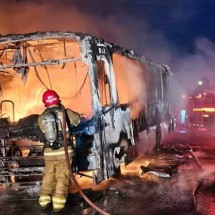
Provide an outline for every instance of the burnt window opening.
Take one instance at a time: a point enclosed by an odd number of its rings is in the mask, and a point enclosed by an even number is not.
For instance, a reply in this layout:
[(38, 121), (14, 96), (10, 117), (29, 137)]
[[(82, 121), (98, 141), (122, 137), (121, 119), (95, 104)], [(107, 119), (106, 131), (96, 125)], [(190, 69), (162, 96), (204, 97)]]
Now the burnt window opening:
[(104, 61), (97, 61), (98, 80), (98, 88), (100, 97), (100, 101), (103, 107), (104, 106), (109, 106), (111, 103), (110, 84), (110, 81), (106, 72), (105, 65)]
[[(17, 65), (22, 64), (26, 64), (28, 63), (27, 54), (27, 47), (25, 41), (22, 45), (20, 44), (22, 43), (18, 42), (15, 44), (16, 48), (13, 55), (12, 62), (14, 65), (19, 64)], [(19, 67), (14, 67), (14, 69), (17, 73), (21, 73), (22, 75), (22, 79), (24, 79), (26, 77), (29, 70), (29, 66), (17, 66)]]
[(157, 77), (156, 79), (156, 74), (155, 69), (154, 71), (152, 65), (148, 65), (147, 69), (148, 69), (149, 72), (148, 77), (148, 87), (147, 92), (148, 98), (147, 96), (147, 101), (155, 101), (157, 98), (157, 84), (156, 86), (157, 82), (156, 84)]
[(0, 97), (1, 101), (9, 100), (15, 103), (15, 117), (13, 117), (13, 111), (10, 104), (4, 103), (1, 109), (1, 115), (8, 118), (12, 122), (16, 122), (20, 119), (29, 115), (42, 113), (43, 105), (40, 98), (46, 89), (52, 89), (58, 92), (61, 96), (61, 100), (65, 106), (89, 117), (90, 118), (93, 114), (91, 88), (88, 64), (82, 59), (81, 47), (79, 41), (75, 38), (69, 38), (47, 37), (45, 38), (37, 36), (39, 37), (30, 37), (23, 41), (23, 37), (19, 40), (18, 36), (12, 40), (3, 41), (0, 45)]

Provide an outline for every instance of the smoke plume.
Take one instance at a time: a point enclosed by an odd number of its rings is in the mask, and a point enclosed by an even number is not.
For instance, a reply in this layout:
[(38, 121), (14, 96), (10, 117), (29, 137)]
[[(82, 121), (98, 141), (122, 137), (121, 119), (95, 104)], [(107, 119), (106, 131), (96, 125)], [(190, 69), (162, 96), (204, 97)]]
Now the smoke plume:
[[(193, 50), (188, 52), (185, 44), (179, 47), (174, 41), (169, 39), (164, 33), (170, 29), (160, 27), (162, 23), (157, 24), (156, 20), (152, 15), (156, 12), (159, 16), (168, 18), (169, 24), (173, 26), (178, 23), (188, 21), (194, 16), (199, 14), (194, 8), (178, 8), (167, 7), (161, 11), (162, 7), (152, 7), (161, 4), (167, 5), (172, 3), (172, 1), (163, 2), (158, 0), (154, 1), (128, 1), (122, 0), (118, 1), (110, 0), (96, 0), (92, 1), (82, 0), (80, 1), (76, 0), (72, 1), (66, 0), (62, 1), (58, 0), (49, 1), (45, 0), (3, 0), (0, 4), (0, 17), (1, 21), (0, 34), (6, 34), (23, 33), (39, 31), (66, 31), (86, 33), (101, 37), (110, 42), (116, 43), (131, 50), (133, 50), (140, 54), (157, 62), (169, 65), (173, 74), (171, 87), (175, 87), (170, 96), (172, 104), (178, 103), (178, 98), (181, 94), (186, 93), (194, 89), (198, 80), (203, 76), (209, 77), (212, 87), (215, 83), (213, 82), (215, 46), (208, 38), (198, 38), (193, 42), (194, 46)], [(144, 6), (134, 6), (141, 3)], [(184, 28), (190, 27), (185, 24)], [(183, 38), (184, 42), (187, 39)]]

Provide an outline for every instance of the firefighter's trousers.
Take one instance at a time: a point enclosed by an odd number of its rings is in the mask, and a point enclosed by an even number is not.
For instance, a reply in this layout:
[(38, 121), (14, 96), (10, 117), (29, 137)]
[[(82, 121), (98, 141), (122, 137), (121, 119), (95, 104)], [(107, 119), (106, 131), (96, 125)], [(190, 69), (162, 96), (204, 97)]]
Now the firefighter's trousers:
[(42, 208), (46, 208), (48, 204), (52, 201), (53, 205), (53, 209), (56, 211), (63, 209), (65, 205), (68, 192), (68, 187), (70, 179), (69, 174), (69, 172), (66, 161), (65, 159), (57, 160), (46, 160), (45, 158), (45, 168), (42, 183), (40, 195), (39, 202)]

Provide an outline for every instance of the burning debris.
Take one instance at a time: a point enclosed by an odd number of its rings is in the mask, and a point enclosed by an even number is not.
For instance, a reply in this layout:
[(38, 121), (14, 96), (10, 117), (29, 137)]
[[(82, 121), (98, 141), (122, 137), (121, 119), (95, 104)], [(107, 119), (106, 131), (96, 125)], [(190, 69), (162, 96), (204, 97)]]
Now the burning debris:
[(159, 177), (168, 178), (172, 177), (171, 176), (170, 174), (164, 172), (160, 172), (160, 171), (149, 168), (150, 167), (141, 166), (140, 169), (141, 169), (140, 176), (141, 176), (146, 173), (154, 174), (155, 175)]

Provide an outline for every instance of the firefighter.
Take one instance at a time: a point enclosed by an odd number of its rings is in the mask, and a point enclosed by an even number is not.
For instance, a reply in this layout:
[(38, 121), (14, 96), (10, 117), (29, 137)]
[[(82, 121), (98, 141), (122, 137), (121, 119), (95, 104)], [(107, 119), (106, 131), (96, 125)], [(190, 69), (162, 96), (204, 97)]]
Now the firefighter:
[[(55, 91), (51, 90), (46, 90), (43, 95), (43, 102), (46, 108), (44, 112), (38, 117), (38, 121), (40, 128), (45, 135), (44, 150), (44, 154), (45, 166), (41, 189), (39, 199), (39, 203), (42, 209), (46, 209), (52, 203), (54, 212), (62, 211), (65, 205), (68, 192), (68, 186), (70, 181), (69, 174), (69, 170), (67, 167), (64, 148), (63, 143), (63, 112), (62, 107), (59, 96)], [(69, 133), (68, 125), (77, 126), (80, 121), (80, 115), (77, 113), (69, 109), (66, 109), (66, 121), (67, 139), (66, 139), (69, 157), (72, 163), (73, 152), (72, 143), (72, 138)]]

